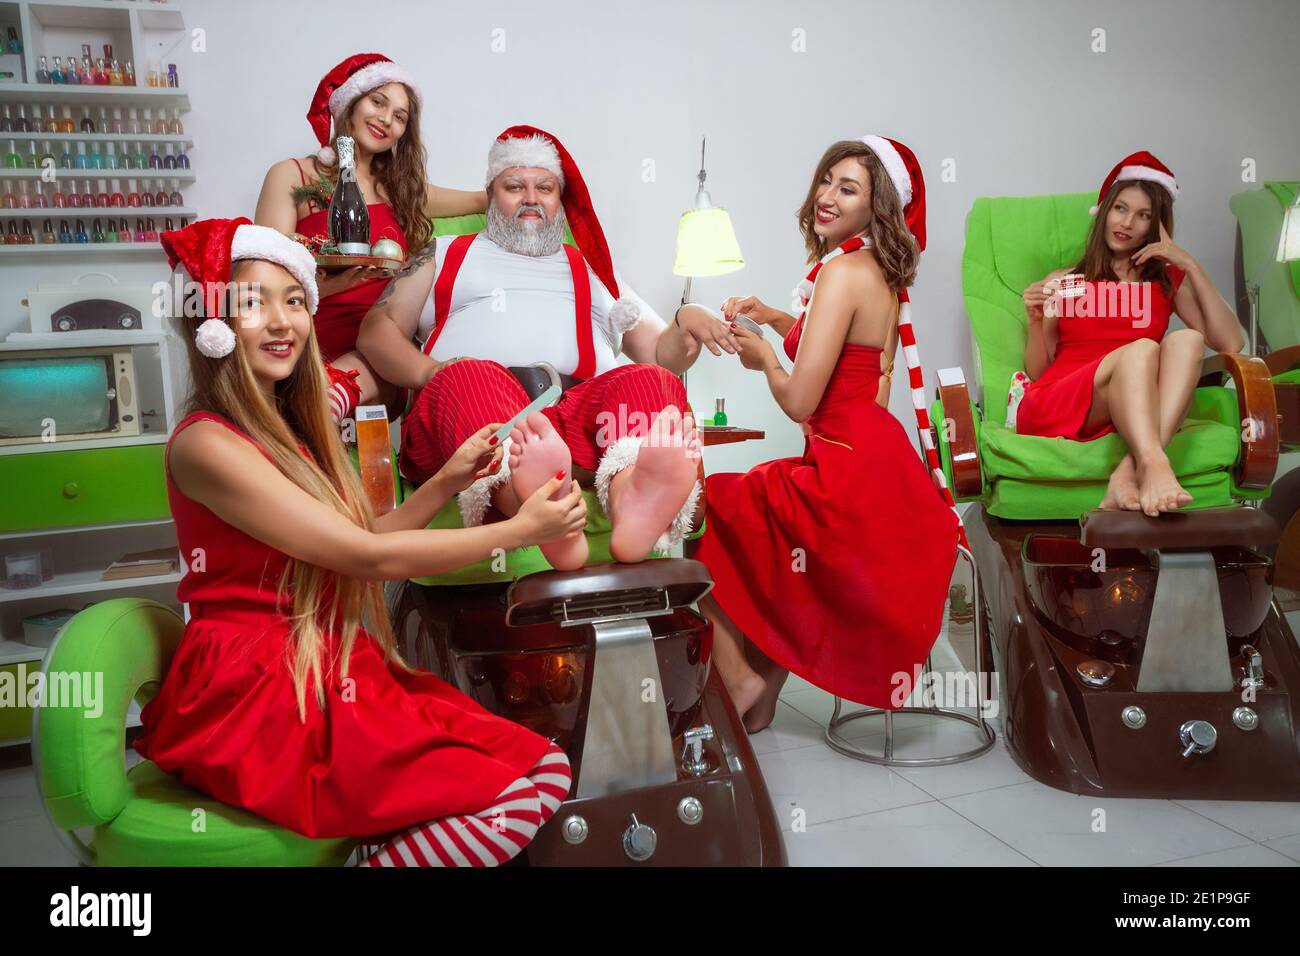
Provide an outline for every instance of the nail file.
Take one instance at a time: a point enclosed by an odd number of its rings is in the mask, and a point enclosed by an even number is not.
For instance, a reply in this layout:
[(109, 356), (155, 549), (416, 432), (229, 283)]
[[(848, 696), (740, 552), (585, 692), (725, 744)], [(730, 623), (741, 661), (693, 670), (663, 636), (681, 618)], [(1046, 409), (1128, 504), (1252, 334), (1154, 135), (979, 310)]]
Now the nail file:
[(502, 443), (509, 435), (512, 429), (534, 412), (539, 411), (553, 404), (561, 395), (560, 386), (552, 384), (535, 399), (496, 431), (497, 444)]
[(760, 336), (764, 335), (762, 327), (744, 315), (737, 314), (730, 319), (731, 322)]

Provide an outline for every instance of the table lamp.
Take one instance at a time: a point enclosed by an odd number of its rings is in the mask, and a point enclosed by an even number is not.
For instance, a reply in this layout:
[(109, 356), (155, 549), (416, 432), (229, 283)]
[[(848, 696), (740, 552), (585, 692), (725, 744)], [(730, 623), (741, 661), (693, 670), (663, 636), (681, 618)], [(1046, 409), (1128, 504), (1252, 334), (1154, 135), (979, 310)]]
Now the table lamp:
[[(1292, 262), (1300, 260), (1300, 189), (1297, 190), (1295, 199), (1284, 211), (1275, 261), (1280, 262)], [(1258, 356), (1257, 340), (1258, 336), (1258, 304), (1260, 289), (1259, 279), (1255, 279), (1247, 283), (1247, 291), (1250, 308), (1250, 326), (1249, 355)]]

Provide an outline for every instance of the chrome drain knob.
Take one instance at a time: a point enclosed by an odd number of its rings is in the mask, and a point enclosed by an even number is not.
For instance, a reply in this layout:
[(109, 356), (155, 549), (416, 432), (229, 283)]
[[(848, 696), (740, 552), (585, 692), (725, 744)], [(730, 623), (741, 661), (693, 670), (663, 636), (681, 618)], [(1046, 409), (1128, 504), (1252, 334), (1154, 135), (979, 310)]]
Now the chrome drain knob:
[(1142, 729), (1146, 724), (1147, 718), (1143, 709), (1135, 705), (1129, 705), (1122, 710), (1121, 718), (1125, 726), (1131, 729)]
[(702, 819), (704, 810), (700, 800), (693, 796), (689, 796), (682, 799), (677, 806), (677, 813), (680, 820), (687, 825), (697, 825)]
[(1232, 719), (1235, 726), (1244, 731), (1252, 731), (1257, 728), (1259, 721), (1258, 713), (1252, 708), (1245, 706), (1238, 706), (1232, 713)]
[(1179, 732), (1180, 740), (1184, 748), (1183, 756), (1187, 757), (1196, 754), (1204, 754), (1213, 750), (1217, 742), (1217, 732), (1213, 725), (1203, 720), (1189, 720), (1181, 726)]
[(1101, 688), (1109, 685), (1115, 675), (1115, 667), (1108, 662), (1099, 660), (1087, 660), (1077, 664), (1076, 671), (1081, 681), (1088, 686)]
[(657, 845), (657, 833), (651, 826), (639, 822), (633, 813), (631, 824), (625, 832), (623, 838), (623, 844), (625, 852), (630, 859), (637, 862), (648, 860), (655, 852)]
[(577, 845), (583, 843), (589, 834), (589, 827), (587, 821), (581, 816), (576, 814), (568, 817), (563, 821), (561, 830), (564, 841), (572, 845)]

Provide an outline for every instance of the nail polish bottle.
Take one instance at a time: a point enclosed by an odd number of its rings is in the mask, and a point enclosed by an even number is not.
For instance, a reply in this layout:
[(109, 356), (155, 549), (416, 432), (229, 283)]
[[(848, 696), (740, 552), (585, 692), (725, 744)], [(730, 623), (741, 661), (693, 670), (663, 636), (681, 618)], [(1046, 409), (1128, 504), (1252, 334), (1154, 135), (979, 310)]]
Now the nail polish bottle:
[(36, 110), (33, 131), (38, 131), (49, 133), (58, 133), (58, 121), (54, 114), (54, 107), (50, 106), (48, 115), (42, 120), (38, 108)]
[(151, 187), (151, 181), (147, 180), (143, 180), (143, 188), (141, 198), (140, 206), (147, 208), (152, 208), (155, 204), (155, 197)]
[(157, 131), (155, 127), (151, 109), (145, 108), (143, 112), (143, 120), (141, 126), (140, 132), (144, 134), (156, 135)]
[(103, 168), (108, 169), (119, 169), (119, 163), (115, 149), (115, 144), (111, 142), (105, 145), (105, 150), (103, 162)]
[(42, 244), (54, 244), (57, 240), (53, 228), (51, 219), (44, 219), (42, 236), (40, 240)]
[(125, 131), (122, 117), (122, 112), (120, 107), (115, 107), (113, 111), (113, 115), (109, 123), (109, 132), (115, 134), (121, 134)]
[(135, 180), (130, 180), (128, 183), (129, 190), (126, 196), (126, 205), (129, 207), (140, 207), (142, 204), (142, 199)]
[(82, 82), (82, 77), (77, 60), (75, 56), (69, 56), (67, 66), (63, 73), (64, 78), (63, 82), (69, 85), (80, 85)]
[(0, 208), (12, 209), (18, 207), (18, 202), (17, 197), (13, 194), (11, 186), (9, 182), (5, 182), (3, 196), (0, 196)]
[(10, 140), (10, 152), (5, 157), (5, 168), (21, 169), (22, 165), (22, 160), (17, 151), (15, 140)]
[(176, 158), (177, 167), (183, 169), (190, 169), (190, 162), (187, 154), (184, 152), (183, 147), (178, 149), (178, 154)]
[(16, 220), (10, 220), (7, 229), (4, 240), (6, 245), (18, 245), (20, 241)]
[(33, 204), (32, 198), (29, 192), (26, 180), (24, 180), (19, 183), (20, 190), (18, 200), (18, 208), (31, 209)]
[(115, 179), (112, 182), (112, 191), (110, 195), (109, 203), (110, 207), (126, 207), (126, 200), (124, 194), (122, 193), (119, 180)]
[(110, 132), (109, 126), (109, 122), (106, 108), (100, 107), (98, 114), (98, 119), (96, 128), (99, 133), (106, 133)]
[(103, 169), (103, 156), (101, 152), (99, 142), (91, 143), (88, 168), (99, 169)]
[(77, 153), (74, 158), (73, 167), (76, 169), (85, 169), (90, 168), (90, 159), (86, 153), (86, 144), (80, 141), (77, 145)]
[(129, 108), (124, 131), (129, 134), (139, 134), (141, 131), (138, 112), (137, 108)]
[(52, 208), (66, 208), (68, 204), (67, 196), (60, 187), (58, 179), (56, 180), (54, 190), (52, 197)]
[(32, 169), (40, 169), (40, 158), (37, 151), (37, 146), (35, 141), (28, 141), (28, 154), (26, 164), (27, 168)]
[(89, 242), (89, 236), (85, 228), (83, 220), (77, 218), (76, 223), (76, 231), (74, 235), (74, 241), (79, 244)]
[(137, 142), (134, 147), (135, 151), (130, 157), (129, 167), (137, 169), (147, 169), (147, 159), (143, 151), (143, 147), (141, 143)]
[(145, 235), (146, 241), (154, 242), (158, 241), (158, 233), (152, 218), (146, 219), (147, 227)]
[(163, 162), (161, 156), (157, 153), (157, 144), (150, 144), (150, 150), (151, 150), (148, 161), (148, 165), (150, 169), (159, 169), (163, 167)]
[(103, 46), (103, 55), (105, 60), (110, 62), (114, 59), (113, 52), (113, 47), (111, 43), (105, 43)]
[(55, 158), (52, 152), (51, 144), (47, 141), (42, 143), (42, 149), (39, 161), (39, 168), (45, 169), (47, 165), (53, 167), (55, 163)]
[(102, 234), (101, 242), (118, 243), (118, 235), (115, 223), (111, 217), (106, 220), (106, 227)]
[(136, 221), (136, 229), (134, 234), (133, 241), (138, 242), (142, 242), (146, 241), (145, 237), (144, 220), (138, 217)]
[(61, 58), (58, 56), (54, 56), (53, 63), (53, 67), (50, 72), (50, 81), (54, 84), (67, 84), (67, 77), (61, 63)]
[(170, 205), (174, 207), (182, 207), (184, 204), (184, 199), (178, 185), (174, 185), (172, 193), (170, 195)]
[(156, 207), (164, 207), (169, 205), (169, 199), (168, 195), (165, 191), (163, 180), (157, 180), (157, 191), (153, 197), (152, 205)]
[(171, 88), (179, 88), (179, 78), (176, 64), (173, 63), (168, 65), (167, 81), (166, 85)]
[(20, 237), (20, 244), (27, 245), (33, 245), (37, 243), (33, 233), (30, 220), (23, 221), (22, 229), (22, 233)]
[(31, 128), (27, 116), (25, 107), (21, 103), (18, 107), (18, 117), (14, 120), (13, 129), (14, 132), (30, 132)]
[(124, 77), (123, 72), (119, 63), (115, 58), (110, 63), (110, 85), (119, 86), (124, 85)]
[(31, 127), (31, 131), (37, 133), (45, 131), (41, 108), (40, 104), (34, 104), (32, 110)]
[(98, 205), (98, 197), (90, 180), (85, 180), (82, 192), (83, 200), (83, 208), (96, 208)]
[[(81, 81), (82, 85), (93, 85), (95, 81), (94, 77), (95, 73), (94, 66), (91, 57), (87, 54), (82, 56), (80, 71)], [(88, 45), (83, 45), (83, 49), (88, 49)]]
[(92, 229), (90, 241), (96, 243), (103, 243), (105, 240), (101, 219), (95, 218), (92, 224)]
[(69, 244), (74, 241), (70, 231), (68, 221), (64, 220), (60, 224), (58, 239), (59, 244)]
[(49, 198), (46, 191), (44, 182), (38, 184), (33, 202), (33, 208), (38, 208), (45, 209), (50, 207)]
[(0, 132), (13, 132), (13, 121), (9, 105), (6, 103), (0, 113)]
[(109, 73), (109, 69), (104, 58), (101, 57), (96, 59), (95, 65), (94, 84), (98, 86), (109, 85), (110, 81)]
[(118, 242), (123, 243), (128, 243), (132, 241), (132, 236), (126, 219), (124, 218), (119, 220), (117, 236)]
[(164, 231), (170, 232), (175, 230), (171, 218), (165, 218), (165, 227)]
[(172, 144), (168, 143), (166, 146), (166, 153), (163, 159), (163, 168), (173, 170), (177, 168), (177, 159), (172, 151)]
[(128, 60), (125, 64), (123, 70), (123, 85), (131, 86), (135, 86), (137, 83), (132, 61)]
[(80, 132), (85, 133), (95, 133), (96, 129), (88, 107), (83, 107), (83, 116), (80, 122)]
[(100, 179), (99, 184), (100, 191), (96, 196), (96, 200), (95, 204), (97, 208), (107, 208), (110, 204), (110, 194), (109, 194), (106, 180)]
[(73, 133), (77, 130), (75, 121), (72, 117), (70, 107), (64, 105), (63, 110), (63, 115), (59, 122), (59, 133)]
[(69, 143), (62, 143), (62, 151), (59, 158), (59, 166), (63, 169), (73, 169), (74, 159)]
[(37, 82), (40, 84), (47, 84), (51, 83), (51, 75), (49, 70), (46, 56), (39, 57), (39, 64), (37, 72)]
[(162, 85), (159, 70), (159, 65), (155, 62), (150, 62), (147, 76), (147, 85), (150, 87), (158, 87)]
[(77, 188), (77, 184), (75, 180), (69, 180), (69, 188), (65, 196), (66, 208), (83, 208), (83, 198)]

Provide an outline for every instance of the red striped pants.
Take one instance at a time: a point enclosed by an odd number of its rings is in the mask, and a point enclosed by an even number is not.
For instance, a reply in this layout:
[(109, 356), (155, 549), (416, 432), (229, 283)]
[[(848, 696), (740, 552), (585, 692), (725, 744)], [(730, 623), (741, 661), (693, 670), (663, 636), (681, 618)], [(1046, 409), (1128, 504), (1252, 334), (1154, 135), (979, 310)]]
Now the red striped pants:
[[(435, 474), (467, 438), (489, 423), (507, 421), (529, 403), (528, 394), (508, 370), (497, 362), (475, 359), (461, 359), (442, 368), (417, 394), (402, 424), (401, 471), (407, 478), (420, 484)], [(575, 465), (594, 471), (606, 447), (622, 437), (645, 435), (654, 416), (671, 404), (684, 411), (686, 404), (685, 387), (675, 374), (657, 365), (633, 364), (619, 366), (569, 388), (557, 403), (543, 411), (568, 445)]]

